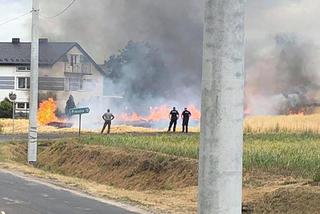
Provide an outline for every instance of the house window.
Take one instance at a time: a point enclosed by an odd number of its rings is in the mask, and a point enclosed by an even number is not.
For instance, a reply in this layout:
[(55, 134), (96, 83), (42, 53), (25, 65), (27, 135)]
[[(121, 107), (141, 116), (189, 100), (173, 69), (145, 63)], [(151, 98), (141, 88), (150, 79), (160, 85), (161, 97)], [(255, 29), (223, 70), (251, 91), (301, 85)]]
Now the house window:
[(17, 72), (29, 72), (30, 70), (30, 66), (17, 66)]
[(16, 108), (19, 109), (29, 109), (29, 103), (22, 102), (18, 102), (16, 105)]
[(25, 103), (17, 103), (17, 108), (20, 109), (24, 109), (25, 107)]
[(18, 80), (18, 89), (30, 89), (30, 77), (19, 77), (17, 78)]
[(79, 64), (80, 60), (80, 56), (78, 55), (71, 55), (70, 60), (70, 65), (73, 66), (77, 64)]

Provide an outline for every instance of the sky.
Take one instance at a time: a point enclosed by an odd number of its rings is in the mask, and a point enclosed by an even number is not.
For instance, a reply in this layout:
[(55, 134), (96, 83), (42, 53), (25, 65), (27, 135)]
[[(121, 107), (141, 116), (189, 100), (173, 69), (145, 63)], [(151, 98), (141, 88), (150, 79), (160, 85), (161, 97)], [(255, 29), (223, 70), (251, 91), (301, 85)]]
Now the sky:
[(30, 40), (31, 28), (30, 24), (31, 15), (26, 16), (13, 22), (7, 23), (9, 24), (1, 25), (1, 24), (9, 19), (16, 17), (22, 14), (24, 14), (31, 10), (31, 0), (0, 0), (0, 28), (1, 28), (0, 33), (0, 41), (9, 41), (14, 37), (18, 37), (23, 39), (24, 40)]
[[(247, 0), (246, 23), (246, 34), (247, 42), (259, 42), (267, 40), (275, 34), (281, 32), (293, 32), (304, 38), (312, 40), (316, 43), (319, 43), (320, 28), (318, 24), (318, 15), (320, 8), (320, 1), (310, 0)], [(10, 41), (12, 37), (19, 37), (23, 40), (27, 41), (30, 40), (30, 32), (31, 14), (20, 19), (5, 25), (1, 25), (0, 37), (0, 41)], [(0, 0), (0, 23), (6, 20), (23, 14), (31, 10), (32, 0)], [(41, 12), (46, 16), (51, 16), (63, 9), (71, 0), (60, 0), (58, 1), (60, 5), (53, 8), (46, 7), (47, 4), (50, 4), (51, 0), (40, 0), (40, 4), (43, 9)], [(71, 13), (73, 13), (82, 2), (87, 0), (78, 0), (75, 4), (67, 13), (56, 19), (51, 21), (45, 20), (41, 20), (47, 25), (58, 23)], [(195, 15), (201, 17), (201, 13), (198, 6), (195, 10)], [(111, 47), (111, 49), (121, 48), (119, 47)], [(198, 0), (193, 0), (196, 2), (202, 2)], [(110, 2), (112, 0), (106, 0)]]
[[(317, 40), (320, 32), (320, 28), (318, 24), (318, 15), (320, 7), (320, 1), (308, 0), (247, 0), (246, 23), (246, 35), (248, 39), (256, 40), (264, 39), (273, 34), (279, 32), (296, 32), (307, 38)], [(7, 41), (14, 37), (19, 37), (25, 40), (30, 40), (30, 25), (31, 15), (29, 15), (11, 23), (1, 26), (0, 41)], [(0, 0), (0, 22), (23, 14), (31, 10), (32, 0)], [(45, 11), (41, 11), (49, 16), (55, 14), (55, 12), (46, 8)], [(71, 1), (68, 0), (61, 0), (61, 9)], [(41, 7), (45, 7), (49, 0), (40, 0)], [(78, 0), (77, 4), (81, 4), (82, 0)], [(67, 13), (73, 13), (72, 8)], [(59, 7), (54, 9), (59, 12)], [(58, 19), (53, 21), (60, 21)]]

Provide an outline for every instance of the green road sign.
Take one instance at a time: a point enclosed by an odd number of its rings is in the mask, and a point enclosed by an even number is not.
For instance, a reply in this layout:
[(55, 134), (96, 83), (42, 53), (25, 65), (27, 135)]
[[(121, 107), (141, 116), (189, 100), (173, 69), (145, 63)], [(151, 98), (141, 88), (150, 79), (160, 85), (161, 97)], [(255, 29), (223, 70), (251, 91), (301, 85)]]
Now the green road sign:
[(87, 107), (83, 108), (76, 108), (70, 109), (70, 114), (73, 115), (81, 114), (85, 114), (90, 112), (90, 109)]

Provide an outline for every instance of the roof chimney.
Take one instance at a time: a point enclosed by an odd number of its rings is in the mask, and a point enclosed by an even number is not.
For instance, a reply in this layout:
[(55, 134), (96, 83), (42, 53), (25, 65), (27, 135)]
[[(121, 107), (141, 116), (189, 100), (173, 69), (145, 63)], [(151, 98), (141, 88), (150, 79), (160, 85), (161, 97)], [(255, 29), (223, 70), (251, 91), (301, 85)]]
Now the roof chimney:
[(48, 38), (40, 38), (39, 41), (39, 43), (48, 43)]
[(19, 44), (20, 42), (20, 38), (12, 38), (12, 43), (15, 44)]

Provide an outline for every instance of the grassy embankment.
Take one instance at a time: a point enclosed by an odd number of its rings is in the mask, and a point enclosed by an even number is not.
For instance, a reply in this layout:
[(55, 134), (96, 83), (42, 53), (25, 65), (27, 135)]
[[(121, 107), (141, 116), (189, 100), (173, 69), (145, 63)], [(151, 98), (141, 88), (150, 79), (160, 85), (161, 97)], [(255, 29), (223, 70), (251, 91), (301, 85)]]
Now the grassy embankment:
[[(283, 175), (289, 175), (312, 179), (320, 181), (320, 135), (309, 133), (265, 133), (257, 134), (247, 133), (244, 137), (244, 171), (255, 171), (255, 170)], [(71, 144), (77, 148), (80, 146), (85, 148), (85, 145), (92, 146), (98, 145), (102, 148), (118, 149), (128, 151), (146, 151), (156, 152), (157, 158), (163, 154), (167, 155), (193, 159), (198, 159), (198, 151), (199, 133), (193, 133), (188, 135), (180, 134), (152, 133), (154, 134), (117, 134), (106, 136), (92, 135), (83, 137), (80, 142), (75, 141)], [(61, 149), (61, 145), (69, 144), (63, 140), (59, 140), (52, 149)]]
[[(308, 178), (320, 179), (319, 170), (320, 172), (320, 114), (318, 115), (309, 115), (305, 116), (301, 115), (283, 116), (266, 116), (250, 117), (246, 118), (244, 127), (245, 131), (244, 142), (244, 166), (245, 170), (261, 170), (276, 173), (287, 173)], [(191, 133), (187, 135), (181, 134), (176, 134), (158, 133), (153, 130), (148, 130), (136, 128), (115, 127), (113, 131), (117, 133), (107, 136), (103, 136), (94, 134), (83, 137), (80, 143), (87, 145), (101, 145), (110, 148), (145, 150), (170, 155), (194, 159), (198, 159), (199, 141), (199, 133)], [(0, 121), (0, 125), (3, 124), (3, 128), (8, 129), (8, 120)], [(127, 131), (135, 131), (144, 133), (124, 133)], [(18, 126), (24, 127), (23, 121), (19, 121)], [(148, 131), (153, 133), (145, 133)]]
[[(286, 133), (279, 132), (275, 133), (264, 133), (258, 134), (250, 133), (246, 133), (244, 137), (244, 168), (246, 171), (251, 170), (260, 170), (279, 174), (286, 173), (290, 175), (301, 176), (301, 177), (319, 179), (320, 165), (320, 135), (309, 133)], [(198, 150), (199, 134), (194, 133), (187, 135), (179, 134), (175, 135), (159, 134), (139, 135), (141, 134), (126, 134), (106, 136), (89, 136), (82, 139), (80, 143), (89, 144), (98, 144), (110, 147), (145, 150), (151, 151), (189, 158), (198, 159)]]
[[(106, 136), (91, 134), (84, 136), (80, 141), (72, 139), (41, 143), (37, 167), (50, 172), (80, 178), (99, 183), (94, 185), (105, 185), (117, 188), (113, 194), (100, 191), (100, 186), (93, 191), (99, 195), (115, 198), (126, 198), (151, 207), (155, 206), (174, 213), (196, 213), (196, 194), (197, 164), (199, 144), (199, 133), (181, 134), (182, 133), (169, 134), (152, 130), (151, 133), (122, 133), (127, 129), (123, 127), (122, 132)], [(305, 181), (291, 180), (291, 177), (312, 179), (316, 181), (320, 181), (320, 115), (306, 116), (254, 117), (247, 118), (245, 123), (244, 150), (244, 167), (245, 171), (244, 188), (244, 200), (253, 204), (256, 210), (270, 213), (279, 211), (295, 213), (293, 211), (311, 213), (319, 208), (316, 200), (320, 194), (320, 190), (312, 186), (305, 186)], [(0, 145), (0, 161), (13, 160), (24, 163), (26, 149), (25, 144), (14, 144), (11, 147)], [(313, 210), (303, 207), (307, 200)], [(314, 194), (314, 203), (310, 201), (310, 194)], [(119, 192), (119, 187), (123, 190), (130, 190), (130, 192)], [(80, 187), (84, 186), (81, 180)], [(7, 154), (12, 154), (9, 158)], [(291, 197), (287, 197), (290, 192)]]

